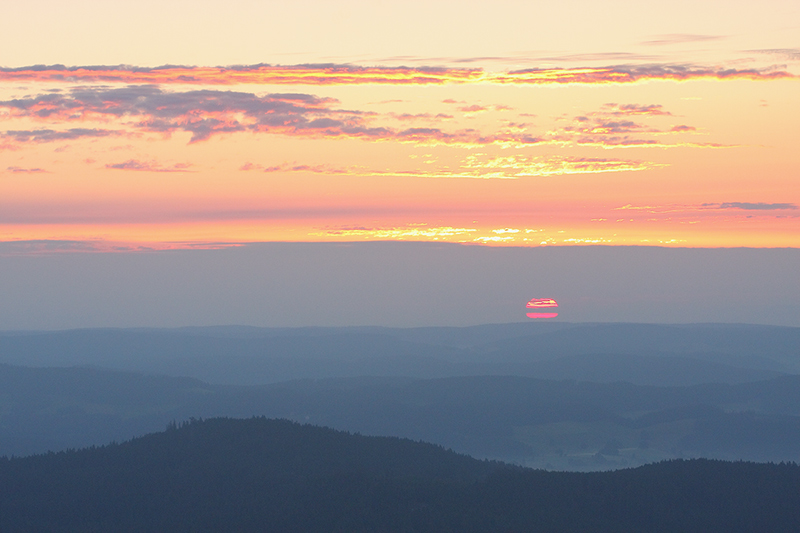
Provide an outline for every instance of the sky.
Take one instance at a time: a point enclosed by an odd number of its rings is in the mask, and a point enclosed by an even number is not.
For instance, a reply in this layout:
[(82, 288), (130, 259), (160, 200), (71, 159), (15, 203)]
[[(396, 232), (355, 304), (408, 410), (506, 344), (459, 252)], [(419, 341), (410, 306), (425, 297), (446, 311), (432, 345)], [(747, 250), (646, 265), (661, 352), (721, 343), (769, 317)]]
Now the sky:
[[(146, 320), (148, 303), (115, 319), (103, 314), (78, 320), (43, 295), (25, 320), (14, 318), (25, 285), (38, 289), (59, 280), (61, 261), (83, 261), (89, 272), (108, 257), (161, 277), (159, 253), (174, 252), (199, 268), (203, 261), (228, 261), (230, 247), (265, 255), (264, 243), (307, 244), (318, 251), (307, 280), (326, 278), (327, 250), (356, 250), (348, 244), (373, 242), (442, 243), (496, 250), (495, 277), (509, 270), (510, 249), (576, 248), (608, 247), (619, 260), (601, 279), (611, 280), (630, 268), (627, 247), (661, 247), (678, 251), (719, 249), (764, 254), (764, 271), (785, 271), (800, 244), (800, 97), (800, 5), (793, 1), (692, 1), (656, 5), (634, 1), (486, 2), (234, 1), (36, 1), (4, 7), (8, 24), (0, 38), (0, 266), (5, 272), (5, 329), (215, 323), (274, 325), (475, 323), (525, 319), (524, 303), (533, 298), (571, 298), (559, 283), (533, 279), (519, 289), (520, 308), (482, 295), (481, 313), (459, 310), (426, 318), (408, 311), (400, 315), (360, 314), (369, 296), (353, 299), (346, 314), (302, 313), (294, 320), (238, 312), (228, 317), (177, 305), (168, 318)], [(644, 313), (622, 303), (601, 313), (559, 304), (560, 314), (588, 320), (741, 320), (727, 286), (704, 296), (712, 302), (703, 313)], [(423, 278), (428, 260), (450, 265), (457, 248), (404, 247)], [(800, 284), (791, 274), (779, 281), (784, 290), (760, 296), (773, 309)], [(772, 312), (755, 316), (754, 321), (800, 325), (800, 316)], [(301, 295), (278, 285), (263, 297), (282, 299)], [(75, 306), (103, 306), (85, 292), (73, 295)], [(676, 271), (690, 277), (699, 267), (690, 260), (675, 262)], [(225, 272), (204, 277), (203, 286), (225, 286)], [(574, 273), (573, 285), (588, 292), (585, 273)], [(366, 287), (383, 276), (376, 270), (362, 273)], [(741, 275), (732, 288), (761, 283)], [(43, 267), (18, 271), (19, 260)], [(435, 287), (451, 274), (425, 281)], [(437, 259), (419, 250), (443, 250)]]

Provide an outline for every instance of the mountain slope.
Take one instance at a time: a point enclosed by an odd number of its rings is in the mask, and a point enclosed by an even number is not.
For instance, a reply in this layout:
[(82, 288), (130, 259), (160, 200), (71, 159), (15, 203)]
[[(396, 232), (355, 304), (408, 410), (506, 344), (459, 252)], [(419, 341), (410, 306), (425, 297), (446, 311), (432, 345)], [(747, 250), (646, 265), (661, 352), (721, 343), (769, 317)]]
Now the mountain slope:
[(437, 443), (474, 456), (500, 459), (548, 469), (587, 470), (618, 468), (678, 457), (701, 457), (766, 461), (800, 460), (800, 377), (788, 376), (762, 382), (735, 384), (706, 384), (689, 387), (650, 387), (621, 383), (595, 383), (544, 380), (507, 376), (477, 376), (422, 380), (406, 378), (356, 378), (295, 381), (256, 387), (215, 386), (192, 379), (145, 375), (87, 368), (29, 368), (0, 365), (0, 455), (23, 455), (81, 447), (128, 439), (163, 428), (169, 421), (201, 417), (227, 416), (238, 417), (262, 416), (279, 417), (373, 435), (405, 437)]
[(193, 422), (118, 445), (0, 461), (0, 531), (26, 531), (444, 531), (531, 530), (556, 531), (788, 531), (800, 528), (800, 468), (796, 465), (765, 465), (698, 460), (670, 462), (617, 472), (586, 474), (531, 471), (472, 459), (428, 444), (401, 439), (366, 437), (278, 420), (255, 419), (245, 420), (217, 419)]

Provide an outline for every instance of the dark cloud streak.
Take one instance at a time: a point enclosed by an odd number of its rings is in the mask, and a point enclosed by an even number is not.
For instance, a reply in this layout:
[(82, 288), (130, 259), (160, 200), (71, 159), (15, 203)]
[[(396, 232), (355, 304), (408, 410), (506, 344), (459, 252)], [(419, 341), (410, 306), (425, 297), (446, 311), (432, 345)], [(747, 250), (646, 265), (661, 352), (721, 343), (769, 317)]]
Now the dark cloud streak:
[(168, 167), (166, 167), (155, 161), (143, 161), (132, 159), (121, 163), (113, 164), (106, 164), (104, 168), (118, 170), (157, 172), (192, 172), (189, 169), (191, 165), (179, 163)]
[(798, 205), (791, 203), (766, 203), (760, 202), (756, 203), (744, 202), (725, 202), (721, 203), (705, 203), (701, 205), (704, 207), (710, 207), (718, 209), (758, 210), (762, 211), (773, 210), (798, 210)]
[(800, 48), (784, 48), (782, 49), (768, 49), (748, 50), (748, 52), (775, 56), (783, 60), (792, 61), (800, 61)]
[(14, 173), (30, 174), (39, 173), (48, 173), (48, 171), (41, 168), (25, 168), (14, 166), (8, 166), (5, 172)]
[[(0, 135), (1, 138), (18, 143), (43, 143), (75, 140), (85, 138), (97, 138), (117, 136), (122, 135), (122, 132), (111, 130), (83, 128), (74, 128), (60, 131), (49, 129), (21, 130), (8, 130)], [(0, 101), (0, 106), (4, 105)]]

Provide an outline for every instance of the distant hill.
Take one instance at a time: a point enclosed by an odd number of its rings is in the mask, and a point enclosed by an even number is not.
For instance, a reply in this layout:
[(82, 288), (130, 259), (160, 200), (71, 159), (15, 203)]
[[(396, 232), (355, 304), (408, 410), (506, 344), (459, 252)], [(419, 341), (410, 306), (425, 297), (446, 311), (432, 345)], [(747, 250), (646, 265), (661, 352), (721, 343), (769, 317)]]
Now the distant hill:
[(191, 377), (215, 384), (256, 385), (299, 379), (318, 379), (367, 376), (433, 378), (480, 375), (512, 375), (550, 379), (575, 379), (607, 382), (622, 381), (651, 385), (688, 385), (713, 382), (734, 383), (763, 380), (783, 374), (800, 374), (800, 328), (733, 325), (572, 324), (555, 322), (486, 325), (463, 328), (310, 328), (280, 329), (236, 327), (119, 330), (107, 329), (54, 332), (0, 333), (0, 363), (44, 367), (93, 366), (144, 373)]
[(755, 464), (701, 460), (665, 462), (629, 470), (588, 474), (534, 471), (473, 459), (429, 444), (402, 439), (359, 436), (286, 421), (259, 418), (246, 420), (216, 419), (186, 423), (124, 443), (95, 448), (0, 461), (0, 530), (5, 532), (128, 531), (392, 531), (685, 531), (795, 531), (800, 529), (800, 467), (794, 464)]
[(477, 347), (477, 352), (495, 355), (509, 361), (523, 361), (551, 359), (560, 356), (598, 354), (618, 354), (654, 357), (671, 356), (696, 359), (743, 368), (800, 373), (800, 328), (736, 324), (693, 324), (679, 325), (610, 323), (612, 324), (575, 324), (569, 328), (523, 336), (516, 336), (491, 342)]
[(260, 416), (284, 418), (367, 434), (404, 437), (429, 441), (481, 458), (494, 458), (542, 468), (565, 470), (599, 470), (630, 466), (679, 457), (698, 457), (762, 461), (800, 461), (800, 376), (787, 376), (766, 381), (736, 384), (706, 384), (687, 387), (638, 386), (627, 383), (598, 383), (544, 380), (510, 376), (474, 376), (424, 380), (409, 378), (342, 378), (322, 380), (302, 380), (252, 387), (212, 385), (195, 379), (154, 376), (92, 368), (29, 368), (0, 365), (0, 455), (23, 455), (95, 445), (128, 439), (161, 429), (170, 421), (219, 416), (245, 417)]

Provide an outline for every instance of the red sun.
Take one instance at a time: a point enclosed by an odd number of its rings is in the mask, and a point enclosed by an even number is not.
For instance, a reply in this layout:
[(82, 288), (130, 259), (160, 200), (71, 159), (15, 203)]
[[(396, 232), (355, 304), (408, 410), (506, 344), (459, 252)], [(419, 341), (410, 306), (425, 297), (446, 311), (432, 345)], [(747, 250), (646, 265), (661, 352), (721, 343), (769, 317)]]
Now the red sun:
[[(527, 317), (536, 319), (539, 318), (553, 318), (558, 316), (558, 312), (551, 312), (552, 309), (558, 308), (557, 302), (551, 298), (532, 298), (526, 305), (526, 309), (531, 311), (527, 313)], [(550, 312), (545, 312), (545, 310), (550, 310)]]

